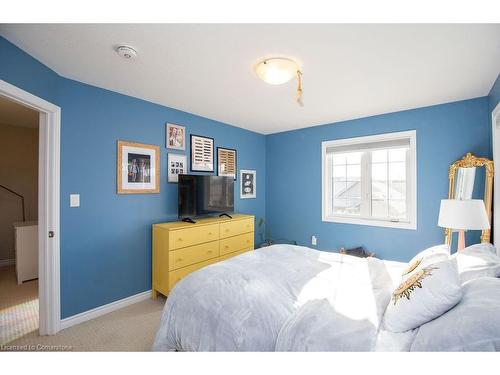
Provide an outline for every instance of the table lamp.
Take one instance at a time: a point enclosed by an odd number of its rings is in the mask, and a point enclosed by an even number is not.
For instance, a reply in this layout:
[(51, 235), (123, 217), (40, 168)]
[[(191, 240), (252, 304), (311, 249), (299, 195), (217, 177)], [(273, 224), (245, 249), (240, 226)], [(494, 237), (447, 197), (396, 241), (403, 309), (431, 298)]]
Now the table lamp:
[(438, 226), (445, 228), (450, 228), (459, 231), (457, 252), (465, 248), (465, 230), (482, 230), (489, 229), (490, 225), (483, 200), (477, 199), (464, 200), (444, 199), (441, 202), (438, 222)]

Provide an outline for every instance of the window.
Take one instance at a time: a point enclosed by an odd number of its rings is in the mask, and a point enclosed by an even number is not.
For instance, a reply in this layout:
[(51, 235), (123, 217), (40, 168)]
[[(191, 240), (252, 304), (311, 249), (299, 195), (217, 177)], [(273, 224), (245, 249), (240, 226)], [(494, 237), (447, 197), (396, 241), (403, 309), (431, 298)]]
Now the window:
[(407, 131), (380, 135), (322, 142), (322, 165), (323, 195), (322, 199), (323, 221), (412, 229), (416, 229), (416, 131)]

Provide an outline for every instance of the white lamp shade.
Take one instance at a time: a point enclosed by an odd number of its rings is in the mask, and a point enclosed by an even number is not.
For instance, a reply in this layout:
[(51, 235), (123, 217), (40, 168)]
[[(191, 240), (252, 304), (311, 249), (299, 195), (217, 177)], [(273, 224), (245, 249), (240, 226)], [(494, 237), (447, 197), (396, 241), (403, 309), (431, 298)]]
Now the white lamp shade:
[(438, 223), (439, 227), (449, 228), (459, 230), (482, 230), (489, 229), (490, 225), (483, 201), (478, 199), (463, 200), (445, 199), (441, 201)]

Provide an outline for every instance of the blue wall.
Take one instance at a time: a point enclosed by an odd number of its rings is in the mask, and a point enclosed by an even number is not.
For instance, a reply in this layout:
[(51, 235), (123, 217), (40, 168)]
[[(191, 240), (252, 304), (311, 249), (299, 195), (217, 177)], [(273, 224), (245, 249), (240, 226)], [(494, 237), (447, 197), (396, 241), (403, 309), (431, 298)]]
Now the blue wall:
[[(443, 230), (437, 226), (440, 199), (447, 197), (448, 189), (448, 166), (467, 152), (490, 157), (490, 131), (488, 123), (488, 97), (382, 115), (270, 135), (267, 140), (266, 217), (273, 238), (288, 238), (310, 247), (310, 238), (314, 233), (318, 238), (318, 249), (333, 251), (342, 247), (363, 246), (383, 258), (406, 261), (426, 247), (443, 242)], [(417, 230), (410, 230), (325, 222), (321, 220), (321, 141), (408, 130), (417, 129)]]
[[(257, 199), (240, 200), (236, 184), (235, 189), (235, 211), (265, 217), (265, 136), (211, 120), (63, 78), (52, 71), (4, 39), (0, 37), (0, 78), (60, 106), (62, 110), (61, 151), (61, 314), (63, 318), (147, 290), (151, 288), (151, 223), (177, 219), (177, 185), (166, 183), (167, 151), (165, 147), (165, 122), (171, 122), (186, 126), (187, 132), (215, 138), (215, 145), (238, 149), (238, 169), (257, 169), (259, 185)], [(161, 193), (142, 195), (116, 195), (116, 143), (118, 139), (161, 145)], [(69, 193), (81, 193), (81, 208), (69, 208)], [(189, 156), (189, 144), (185, 153)]]
[(53, 103), (57, 105), (57, 95), (58, 83), (60, 78), (57, 74), (35, 59), (9, 42), (4, 38), (0, 36), (0, 79)]

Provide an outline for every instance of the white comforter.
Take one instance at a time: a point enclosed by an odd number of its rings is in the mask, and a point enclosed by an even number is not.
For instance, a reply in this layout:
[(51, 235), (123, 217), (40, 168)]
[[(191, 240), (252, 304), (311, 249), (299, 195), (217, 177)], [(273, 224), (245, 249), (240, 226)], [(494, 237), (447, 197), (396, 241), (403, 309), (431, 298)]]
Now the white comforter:
[(211, 265), (186, 277), (175, 286), (167, 300), (152, 350), (207, 351), (258, 351), (349, 350), (360, 351), (383, 350), (408, 350), (415, 333), (391, 334), (380, 329), (382, 317), (393, 290), (406, 264), (369, 258), (363, 259), (334, 253), (322, 252), (305, 247), (286, 245), (277, 245), (250, 252), (223, 262)]

